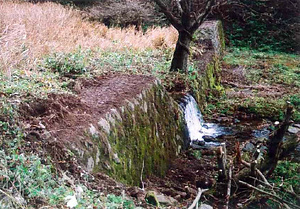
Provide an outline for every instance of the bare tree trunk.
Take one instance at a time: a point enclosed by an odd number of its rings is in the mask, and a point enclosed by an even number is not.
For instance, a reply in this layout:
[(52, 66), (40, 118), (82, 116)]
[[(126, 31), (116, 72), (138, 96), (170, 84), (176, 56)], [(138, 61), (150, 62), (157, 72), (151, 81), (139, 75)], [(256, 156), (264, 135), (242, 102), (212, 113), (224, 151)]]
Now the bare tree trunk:
[(188, 59), (190, 52), (189, 50), (191, 41), (190, 35), (186, 32), (182, 31), (183, 32), (179, 32), (179, 36), (178, 39), (174, 53), (171, 66), (171, 71), (175, 71), (188, 72)]

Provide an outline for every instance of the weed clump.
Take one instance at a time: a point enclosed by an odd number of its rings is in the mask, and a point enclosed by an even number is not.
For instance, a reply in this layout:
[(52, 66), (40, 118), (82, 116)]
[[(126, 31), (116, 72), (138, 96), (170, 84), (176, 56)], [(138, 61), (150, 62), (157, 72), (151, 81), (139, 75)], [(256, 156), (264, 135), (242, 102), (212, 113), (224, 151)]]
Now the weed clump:
[(67, 54), (61, 53), (55, 53), (51, 56), (47, 57), (44, 62), (44, 67), (50, 69), (54, 72), (58, 72), (60, 75), (68, 77), (75, 77), (79, 75), (83, 74), (89, 70), (86, 67), (87, 60), (86, 59), (87, 55), (86, 57), (80, 50), (74, 53), (65, 53)]

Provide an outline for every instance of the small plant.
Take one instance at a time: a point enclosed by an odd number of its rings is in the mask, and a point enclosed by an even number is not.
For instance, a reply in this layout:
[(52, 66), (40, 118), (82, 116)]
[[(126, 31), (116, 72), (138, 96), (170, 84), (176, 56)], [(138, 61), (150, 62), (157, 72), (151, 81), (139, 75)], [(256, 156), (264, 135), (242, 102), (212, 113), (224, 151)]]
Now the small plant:
[(192, 154), (196, 159), (200, 160), (202, 157), (201, 151), (199, 150), (193, 150)]
[(288, 190), (290, 190), (290, 188), (291, 186), (294, 190), (296, 194), (300, 194), (300, 178), (299, 174), (300, 170), (300, 165), (299, 163), (295, 163), (288, 161), (280, 161), (277, 166), (274, 172), (272, 182), (273, 182), (277, 185), (281, 185), (284, 188)]
[(68, 77), (75, 77), (79, 75), (83, 74), (88, 71), (86, 67), (88, 61), (87, 59), (89, 55), (89, 51), (86, 51), (86, 53), (82, 52), (80, 49), (74, 53), (66, 53), (68, 54), (60, 53), (56, 53), (51, 56), (47, 57), (44, 62), (44, 67), (48, 69), (50, 69), (54, 72), (58, 72), (60, 75)]

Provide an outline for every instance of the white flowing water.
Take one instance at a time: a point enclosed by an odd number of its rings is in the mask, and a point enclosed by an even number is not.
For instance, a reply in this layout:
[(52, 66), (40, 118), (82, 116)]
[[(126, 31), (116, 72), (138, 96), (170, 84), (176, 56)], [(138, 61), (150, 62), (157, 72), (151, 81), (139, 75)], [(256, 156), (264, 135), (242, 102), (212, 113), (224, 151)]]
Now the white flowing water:
[[(204, 141), (203, 137), (206, 136), (215, 138), (221, 135), (228, 134), (228, 133), (225, 128), (213, 123), (205, 123), (202, 116), (197, 103), (194, 98), (190, 95), (186, 95), (184, 99), (184, 103), (182, 104), (183, 110), (184, 108), (185, 119), (187, 126), (188, 131), (191, 142), (192, 143), (196, 141)], [(206, 142), (205, 144), (207, 145), (211, 143), (215, 144), (215, 142)]]

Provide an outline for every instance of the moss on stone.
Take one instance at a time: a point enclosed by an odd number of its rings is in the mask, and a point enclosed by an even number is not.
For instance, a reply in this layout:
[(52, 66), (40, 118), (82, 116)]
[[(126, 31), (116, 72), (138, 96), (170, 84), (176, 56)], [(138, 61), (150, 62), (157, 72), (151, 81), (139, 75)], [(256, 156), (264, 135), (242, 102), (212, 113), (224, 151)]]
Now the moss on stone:
[[(103, 171), (121, 181), (128, 184), (135, 185), (140, 184), (140, 175), (146, 176), (152, 174), (160, 176), (164, 176), (167, 170), (171, 160), (175, 158), (184, 145), (185, 135), (185, 130), (183, 115), (180, 110), (179, 106), (165, 91), (161, 85), (157, 83), (152, 86), (137, 97), (127, 102), (127, 104), (116, 110), (119, 114), (107, 114), (105, 118), (101, 119), (102, 123), (98, 126), (97, 130), (93, 130), (93, 135), (85, 136), (88, 138), (93, 138), (91, 146), (85, 149), (82, 160), (85, 164), (93, 167), (93, 172)], [(97, 131), (97, 137), (94, 136)]]

